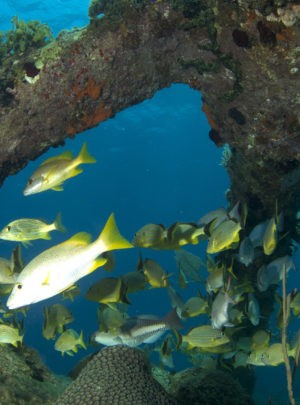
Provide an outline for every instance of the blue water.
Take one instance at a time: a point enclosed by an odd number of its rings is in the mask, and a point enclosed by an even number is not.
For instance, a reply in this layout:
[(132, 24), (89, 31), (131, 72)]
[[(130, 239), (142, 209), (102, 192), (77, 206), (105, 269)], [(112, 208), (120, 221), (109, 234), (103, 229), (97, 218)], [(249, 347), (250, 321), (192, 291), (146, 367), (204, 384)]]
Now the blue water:
[[(14, 219), (24, 217), (41, 218), (51, 223), (58, 212), (62, 213), (63, 222), (68, 231), (68, 237), (79, 231), (88, 231), (95, 239), (111, 212), (115, 213), (117, 223), (123, 235), (132, 240), (134, 233), (146, 223), (163, 223), (168, 226), (177, 221), (196, 221), (213, 207), (226, 206), (224, 194), (228, 184), (227, 174), (220, 163), (220, 152), (208, 138), (208, 125), (205, 118), (200, 112), (201, 98), (199, 93), (183, 85), (174, 85), (170, 88), (160, 91), (151, 99), (118, 114), (98, 127), (77, 136), (75, 140), (68, 140), (64, 148), (52, 149), (35, 161), (30, 163), (22, 172), (7, 179), (0, 191), (2, 211), (0, 227)], [(21, 193), (32, 172), (48, 157), (56, 155), (64, 150), (70, 150), (77, 156), (83, 142), (87, 142), (88, 148), (96, 159), (97, 164), (83, 166), (84, 173), (65, 182), (63, 192), (50, 191), (26, 197)], [(81, 351), (76, 357), (62, 356), (53, 349), (54, 342), (45, 340), (41, 334), (43, 317), (42, 308), (61, 299), (57, 296), (45, 302), (32, 305), (26, 318), (24, 342), (40, 351), (45, 362), (56, 372), (66, 373), (87, 352)], [(129, 311), (131, 315), (152, 313), (161, 316), (170, 311), (170, 304), (166, 291), (155, 289), (138, 294), (131, 294), (132, 305)], [(64, 301), (76, 319), (71, 328), (83, 330), (86, 338), (97, 329), (96, 304), (79, 297), (74, 303)], [(122, 274), (134, 270), (138, 259), (138, 249), (115, 252), (116, 262), (115, 274)], [(65, 239), (67, 235), (52, 231), (52, 241), (34, 241), (31, 247), (21, 249), (26, 263), (45, 249)], [(170, 273), (177, 273), (173, 251), (157, 252), (144, 249), (143, 255), (157, 260)], [(109, 275), (101, 269), (81, 280), (80, 285), (83, 292), (98, 279)], [(15, 244), (7, 241), (0, 241), (0, 256), (8, 257)]]
[[(229, 185), (227, 173), (220, 164), (221, 152), (208, 138), (209, 125), (201, 110), (201, 95), (187, 86), (174, 84), (170, 88), (157, 92), (153, 98), (118, 114), (98, 127), (80, 134), (73, 140), (67, 140), (64, 147), (50, 150), (19, 173), (7, 179), (0, 191), (1, 210), (0, 229), (13, 219), (25, 217), (40, 218), (52, 223), (58, 212), (62, 212), (62, 220), (68, 231), (67, 235), (52, 231), (52, 241), (34, 241), (31, 247), (21, 249), (26, 263), (45, 249), (64, 240), (79, 231), (90, 232), (94, 238), (98, 235), (111, 212), (115, 213), (117, 224), (123, 235), (131, 241), (135, 232), (146, 223), (162, 223), (168, 226), (177, 221), (196, 221), (208, 211), (226, 205), (225, 192)], [(0, 22), (0, 28), (5, 30), (11, 27), (10, 20), (12, 16), (17, 15), (25, 20), (38, 19), (49, 24), (55, 35), (62, 29), (85, 25), (88, 21), (87, 15), (88, 1), (34, 1), (8, 0), (4, 2)], [(84, 173), (65, 182), (63, 192), (48, 191), (40, 194), (24, 197), (22, 192), (30, 175), (46, 158), (60, 154), (65, 150), (70, 150), (77, 156), (83, 142), (87, 142), (88, 148), (97, 161), (95, 165), (83, 165)], [(44, 361), (56, 373), (67, 373), (80, 359), (96, 349), (90, 347), (88, 351), (80, 350), (75, 357), (63, 356), (54, 350), (54, 341), (47, 341), (42, 336), (43, 306), (60, 301), (60, 297), (56, 296), (44, 302), (31, 305), (25, 321), (25, 344), (37, 349)], [(79, 282), (82, 293), (74, 302), (62, 301), (70, 309), (76, 321), (69, 326), (79, 331), (83, 329), (85, 340), (97, 329), (96, 304), (86, 300), (83, 296), (88, 287), (101, 278), (110, 275), (99, 269)], [(169, 297), (164, 289), (155, 289), (130, 295), (131, 304), (129, 315), (152, 314), (162, 316), (170, 310)], [(256, 403), (267, 403), (268, 394), (274, 394), (274, 389), (266, 390), (271, 380), (278, 379), (283, 382), (278, 389), (281, 396), (285, 389), (285, 376), (283, 367), (271, 368), (257, 368), (257, 392), (264, 390), (264, 396)], [(134, 270), (138, 259), (138, 249), (116, 252), (116, 267), (114, 276)], [(143, 256), (155, 259), (170, 273), (177, 273), (173, 251), (158, 252), (143, 249)], [(9, 258), (15, 243), (0, 241), (0, 256)], [(187, 249), (204, 257), (205, 244)], [(294, 287), (299, 281), (299, 273), (290, 274), (289, 284)], [(195, 291), (194, 285), (181, 293), (185, 299)], [(178, 358), (177, 368), (185, 366), (184, 359)], [(299, 255), (294, 260), (299, 263)]]

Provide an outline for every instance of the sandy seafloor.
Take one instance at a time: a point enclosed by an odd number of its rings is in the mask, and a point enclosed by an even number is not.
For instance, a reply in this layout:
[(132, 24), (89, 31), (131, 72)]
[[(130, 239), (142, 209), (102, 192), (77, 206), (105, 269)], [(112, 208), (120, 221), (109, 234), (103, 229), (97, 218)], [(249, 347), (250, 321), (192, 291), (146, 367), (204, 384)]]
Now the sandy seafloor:
[[(216, 148), (208, 136), (209, 127), (201, 109), (201, 94), (183, 85), (174, 85), (157, 93), (153, 98), (126, 110), (95, 128), (78, 135), (75, 140), (67, 140), (64, 147), (50, 150), (36, 161), (32, 162), (20, 173), (7, 179), (0, 190), (1, 210), (0, 228), (13, 219), (25, 217), (40, 218), (52, 222), (58, 212), (62, 213), (63, 222), (68, 230), (68, 237), (80, 231), (86, 231), (97, 237), (110, 213), (114, 211), (119, 229), (130, 240), (135, 232), (146, 223), (162, 223), (168, 226), (177, 221), (197, 221), (203, 214), (226, 204), (225, 192), (229, 185), (227, 173), (221, 163), (221, 150)], [(61, 29), (83, 26), (88, 23), (87, 12), (88, 0), (54, 0), (50, 2), (39, 0), (3, 0), (0, 18), (0, 30), (11, 29), (10, 19), (15, 15), (26, 20), (37, 19), (49, 24), (55, 36)], [(85, 140), (90, 151), (97, 160), (97, 165), (83, 165), (84, 173), (66, 182), (63, 192), (50, 191), (24, 198), (22, 191), (30, 175), (46, 157), (54, 156), (65, 150), (72, 150), (76, 156)], [(43, 306), (62, 301), (58, 296), (44, 302), (32, 305), (25, 321), (25, 332), (24, 343), (38, 350), (45, 363), (57, 374), (67, 373), (78, 360), (95, 349), (89, 348), (87, 352), (82, 350), (74, 357), (62, 356), (54, 350), (54, 342), (42, 338)], [(287, 404), (285, 371), (283, 365), (275, 368), (269, 367), (256, 368), (255, 404), (267, 404), (271, 397), (273, 404)], [(129, 296), (132, 303), (129, 312), (131, 316), (151, 313), (162, 317), (171, 308), (166, 290), (150, 290)], [(97, 304), (88, 301), (81, 296), (73, 302), (63, 301), (77, 319), (69, 326), (79, 331), (83, 329), (86, 340), (97, 328), (96, 311)], [(26, 263), (43, 250), (66, 239), (66, 235), (53, 232), (51, 241), (36, 241), (28, 248), (21, 249)], [(116, 252), (117, 265), (113, 275), (122, 274), (134, 270), (138, 257), (138, 250)], [(174, 252), (156, 252), (144, 249), (143, 256), (155, 259), (170, 273), (176, 272)], [(108, 275), (100, 269), (79, 282), (82, 292), (99, 279)], [(11, 242), (0, 241), (0, 256), (8, 258), (15, 244)], [(293, 272), (289, 277), (289, 289), (299, 285), (299, 272)], [(203, 257), (206, 244), (186, 249)], [(190, 366), (182, 356), (176, 356), (176, 369)], [(197, 291), (198, 286), (192, 285), (181, 294), (187, 298)], [(295, 385), (295, 396), (300, 397), (300, 372)], [(294, 262), (299, 265), (299, 253)], [(293, 328), (299, 328), (299, 322)]]

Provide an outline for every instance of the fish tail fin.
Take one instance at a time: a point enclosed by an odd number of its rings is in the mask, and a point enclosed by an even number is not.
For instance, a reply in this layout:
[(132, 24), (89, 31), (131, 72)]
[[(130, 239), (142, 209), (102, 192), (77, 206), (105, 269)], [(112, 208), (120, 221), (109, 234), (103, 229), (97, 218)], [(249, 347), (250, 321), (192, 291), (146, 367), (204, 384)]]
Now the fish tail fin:
[(66, 228), (65, 227), (62, 223), (61, 218), (61, 213), (58, 213), (56, 218), (54, 222), (54, 228), (59, 231), (64, 232), (66, 232)]
[(79, 336), (77, 344), (81, 346), (82, 348), (86, 350), (87, 348), (85, 343), (83, 339), (83, 332), (82, 330)]
[(181, 321), (177, 313), (177, 309), (175, 306), (163, 319), (163, 320), (167, 326), (171, 329), (179, 329), (183, 328), (182, 322)]
[(84, 163), (96, 163), (96, 159), (91, 155), (90, 154), (87, 149), (86, 143), (83, 144), (78, 156), (77, 155), (76, 162), (79, 164), (77, 165)]
[(108, 251), (118, 249), (124, 249), (131, 248), (134, 246), (122, 236), (119, 231), (116, 224), (113, 212), (108, 219), (102, 231), (97, 240), (100, 244), (104, 245), (103, 251)]

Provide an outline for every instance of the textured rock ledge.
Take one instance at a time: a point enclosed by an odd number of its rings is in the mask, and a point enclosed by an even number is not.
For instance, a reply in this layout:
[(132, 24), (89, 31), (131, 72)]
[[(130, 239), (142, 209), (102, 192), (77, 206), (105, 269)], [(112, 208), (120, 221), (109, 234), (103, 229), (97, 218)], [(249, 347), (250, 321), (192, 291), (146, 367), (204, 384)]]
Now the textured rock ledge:
[[(203, 107), (211, 127), (210, 137), (219, 146), (229, 143), (233, 155), (227, 165), (232, 182), (230, 200), (246, 200), (249, 207), (255, 209), (259, 216), (274, 214), (274, 199), (292, 218), (299, 201), (300, 170), (299, 165), (300, 143), (300, 93), (298, 84), (300, 77), (300, 27), (299, 22), (300, 6), (293, 2), (243, 1), (238, 2), (173, 0), (159, 2), (109, 1), (98, 1), (98, 11), (105, 12), (105, 18), (95, 19), (83, 30), (63, 33), (48, 47), (25, 54), (10, 63), (19, 69), (15, 79), (8, 82), (0, 112), (0, 183), (8, 175), (16, 172), (51, 146), (62, 144), (64, 140), (113, 116), (119, 111), (150, 97), (159, 89), (174, 83), (185, 83), (203, 93)], [(27, 68), (35, 64), (39, 66), (38, 80), (32, 85), (24, 80)], [(2, 69), (1, 78), (9, 73)]]

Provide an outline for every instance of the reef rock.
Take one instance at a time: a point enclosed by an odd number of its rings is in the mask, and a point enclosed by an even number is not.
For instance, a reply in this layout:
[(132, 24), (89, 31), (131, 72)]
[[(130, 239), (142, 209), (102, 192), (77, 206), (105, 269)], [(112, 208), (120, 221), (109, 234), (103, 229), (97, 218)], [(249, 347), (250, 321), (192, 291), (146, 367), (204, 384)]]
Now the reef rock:
[(0, 345), (0, 404), (19, 405), (29, 404), (32, 405), (50, 405), (54, 403), (57, 397), (61, 394), (68, 384), (70, 380), (64, 377), (57, 377), (53, 375), (41, 361), (37, 353), (32, 349), (22, 346), (22, 351), (17, 350), (7, 345)]
[[(185, 83), (203, 94), (203, 109), (211, 126), (210, 137), (218, 146), (230, 145), (231, 156), (226, 165), (231, 178), (231, 192), (227, 197), (233, 202), (239, 200), (247, 202), (249, 209), (256, 212), (257, 220), (274, 214), (274, 200), (287, 216), (294, 219), (300, 200), (300, 120), (299, 86), (295, 85), (300, 79), (300, 23), (300, 6), (291, 1), (241, 1), (181, 0), (149, 1), (119, 0), (107, 1), (93, 0), (90, 9), (91, 23), (84, 29), (61, 33), (56, 40), (40, 48), (35, 43), (32, 49), (26, 47), (24, 52), (7, 53), (0, 49), (1, 102), (0, 111), (0, 183), (9, 175), (23, 168), (30, 159), (35, 159), (51, 146), (62, 144), (65, 139), (97, 125), (122, 110), (153, 96), (156, 91), (175, 83)], [(100, 19), (98, 13), (105, 13)]]

